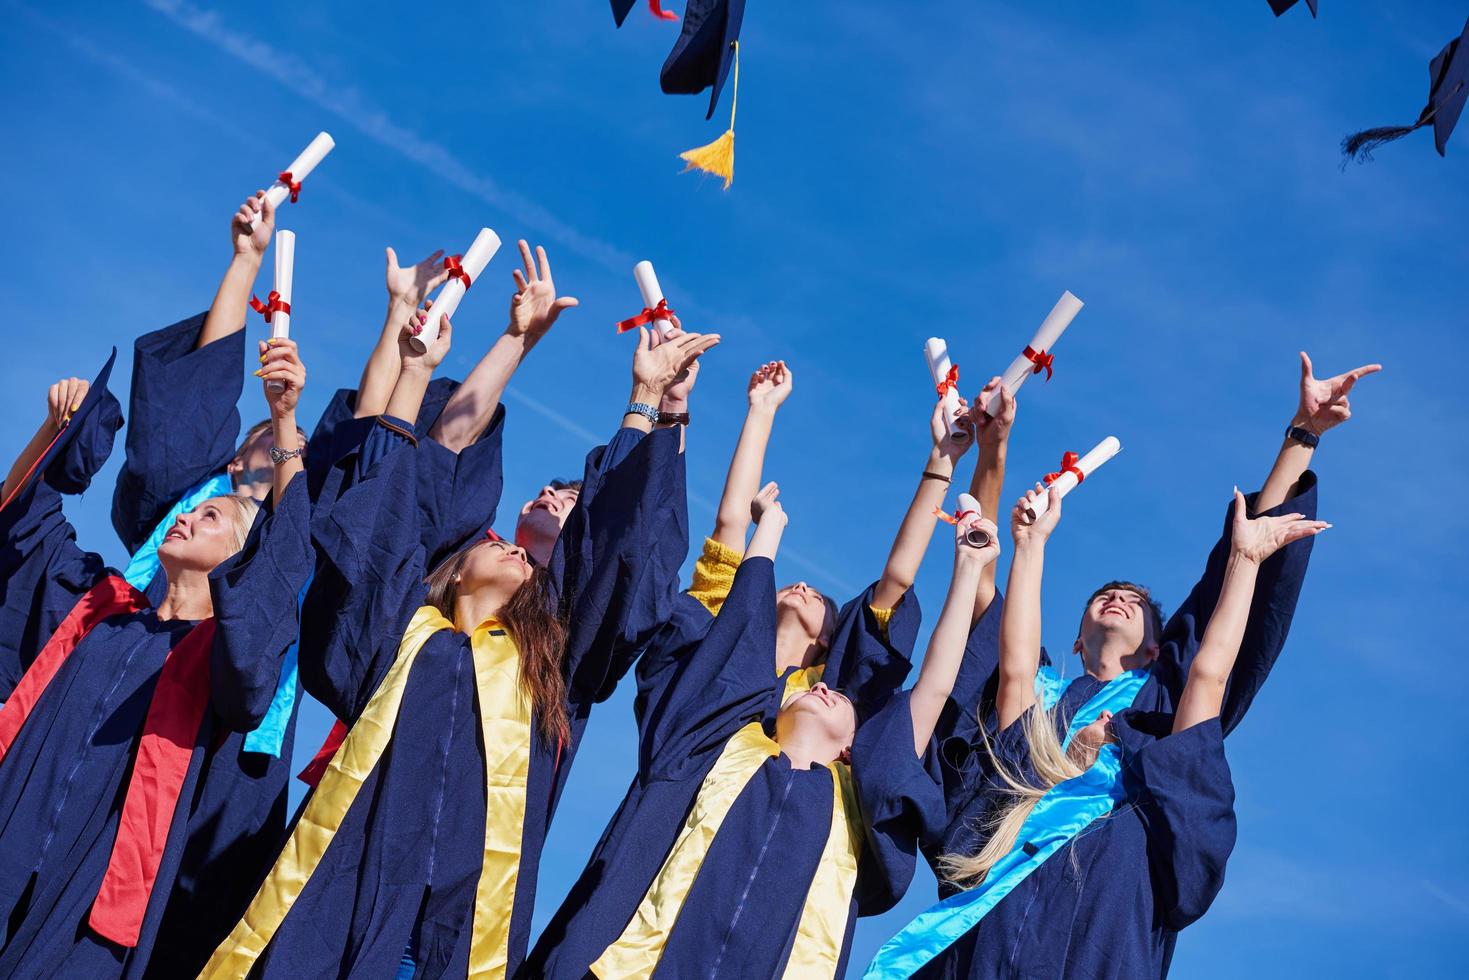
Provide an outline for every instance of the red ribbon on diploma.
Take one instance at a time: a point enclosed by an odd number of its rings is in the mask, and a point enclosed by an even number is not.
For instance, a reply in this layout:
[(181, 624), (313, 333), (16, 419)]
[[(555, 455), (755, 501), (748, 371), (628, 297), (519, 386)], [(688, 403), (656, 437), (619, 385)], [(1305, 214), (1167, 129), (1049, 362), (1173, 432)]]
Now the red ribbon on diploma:
[(660, 319), (667, 320), (671, 318), (675, 311), (668, 307), (666, 299), (661, 299), (653, 309), (645, 307), (640, 313), (633, 317), (618, 322), (617, 327), (619, 333), (634, 329)]
[(936, 391), (940, 398), (944, 397), (950, 390), (956, 389), (959, 378), (959, 370), (958, 365), (951, 365), (946, 377), (938, 383), (936, 387)]
[(1076, 478), (1078, 485), (1084, 482), (1085, 475), (1078, 465), (1080, 458), (1076, 452), (1067, 451), (1063, 455), (1060, 471), (1046, 474), (1043, 481), (1048, 487), (1064, 473), (1071, 472)]
[(274, 313), (279, 312), (289, 315), (292, 311), (289, 303), (283, 302), (278, 291), (273, 290), (268, 293), (267, 302), (262, 303), (255, 295), (250, 296), (249, 304), (254, 311), (261, 314), (267, 323), (271, 322)]
[(660, 0), (649, 0), (648, 4), (651, 12), (654, 16), (662, 20), (670, 21), (674, 21), (678, 20), (678, 15), (669, 11), (663, 11)]
[(296, 203), (299, 199), (299, 195), (302, 187), (301, 182), (294, 180), (291, 171), (283, 171), (278, 176), (278, 181), (289, 189), (289, 199), (290, 203)]
[(1030, 345), (1023, 350), (1023, 356), (1034, 364), (1032, 374), (1039, 374), (1043, 369), (1047, 376), (1046, 381), (1050, 380), (1053, 374), (1054, 355), (1045, 351), (1036, 352)]
[(444, 267), (450, 278), (460, 279), (463, 283), (466, 290), (473, 284), (471, 278), (462, 266), (463, 254), (457, 254), (444, 257)]

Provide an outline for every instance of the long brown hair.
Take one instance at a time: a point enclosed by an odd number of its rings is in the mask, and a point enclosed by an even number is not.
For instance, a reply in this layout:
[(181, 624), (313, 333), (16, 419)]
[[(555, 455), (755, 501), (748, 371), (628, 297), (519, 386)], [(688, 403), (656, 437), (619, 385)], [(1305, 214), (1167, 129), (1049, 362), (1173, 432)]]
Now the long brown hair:
[[(515, 642), (519, 657), (519, 683), (538, 717), (542, 736), (549, 743), (562, 744), (569, 740), (570, 731), (563, 663), (567, 629), (558, 612), (558, 607), (546, 569), (538, 566), (500, 610), (497, 618)], [(460, 549), (442, 562), (427, 578), (427, 603), (437, 608), (444, 617), (453, 621), (461, 571), (470, 551), (488, 542), (480, 540)]]

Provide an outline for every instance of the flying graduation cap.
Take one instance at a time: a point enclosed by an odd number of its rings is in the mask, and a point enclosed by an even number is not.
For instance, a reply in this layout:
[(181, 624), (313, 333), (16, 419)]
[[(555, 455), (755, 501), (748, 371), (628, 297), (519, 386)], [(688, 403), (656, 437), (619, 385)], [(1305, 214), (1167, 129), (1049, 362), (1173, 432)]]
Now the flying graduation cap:
[[(698, 94), (708, 87), (711, 93), (706, 119), (712, 118), (726, 80), (733, 74), (730, 124), (725, 133), (712, 143), (679, 154), (686, 163), (685, 171), (702, 170), (723, 177), (726, 190), (731, 185), (733, 177), (734, 127), (738, 85), (738, 37), (744, 16), (745, 0), (688, 0), (683, 14), (680, 35), (660, 71), (660, 88), (667, 94)], [(623, 22), (636, 0), (610, 0), (618, 27)], [(670, 17), (657, 0), (649, 0), (651, 12), (665, 19)]]
[[(1269, 0), (1269, 4), (1275, 15), (1278, 17), (1295, 5), (1299, 0)], [(1318, 0), (1306, 0), (1309, 9), (1313, 18), (1317, 17), (1318, 7)]]
[(1428, 101), (1414, 124), (1408, 126), (1373, 128), (1353, 134), (1343, 140), (1342, 149), (1346, 159), (1357, 159), (1363, 162), (1369, 161), (1373, 150), (1384, 144), (1398, 139), (1432, 122), (1436, 149), (1441, 156), (1445, 156), (1445, 146), (1464, 108), (1469, 92), (1469, 20), (1459, 37), (1449, 42), (1430, 63), (1430, 89)]

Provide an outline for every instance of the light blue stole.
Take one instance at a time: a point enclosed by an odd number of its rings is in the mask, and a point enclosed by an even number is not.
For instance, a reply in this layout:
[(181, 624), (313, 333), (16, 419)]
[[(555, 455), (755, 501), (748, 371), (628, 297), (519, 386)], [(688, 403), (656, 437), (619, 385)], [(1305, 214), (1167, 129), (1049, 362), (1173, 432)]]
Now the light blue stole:
[[(973, 928), (997, 904), (1035, 870), (1094, 821), (1108, 814), (1124, 796), (1119, 745), (1108, 743), (1100, 749), (1097, 759), (1087, 771), (1051, 788), (1038, 801), (1022, 825), (1014, 847), (992, 867), (979, 887), (957, 894), (923, 911), (880, 949), (864, 975), (865, 980), (896, 980), (910, 976)], [(1062, 747), (1068, 746), (1075, 735), (1106, 711), (1114, 713), (1129, 708), (1150, 675), (1146, 670), (1133, 670), (1112, 679), (1077, 711), (1069, 726)], [(1052, 667), (1042, 667), (1036, 677), (1037, 695), (1049, 711), (1069, 686)]]
[[(156, 551), (180, 514), (192, 512), (202, 502), (213, 497), (230, 495), (235, 491), (228, 473), (220, 473), (205, 479), (186, 492), (157, 525), (130, 559), (122, 577), (138, 591), (145, 591), (161, 569)], [(285, 731), (296, 701), (298, 642), (293, 642), (285, 654), (278, 685), (267, 713), (258, 727), (245, 736), (244, 750), (279, 757), (282, 751)], [(305, 597), (304, 587), (298, 598), (298, 605)]]

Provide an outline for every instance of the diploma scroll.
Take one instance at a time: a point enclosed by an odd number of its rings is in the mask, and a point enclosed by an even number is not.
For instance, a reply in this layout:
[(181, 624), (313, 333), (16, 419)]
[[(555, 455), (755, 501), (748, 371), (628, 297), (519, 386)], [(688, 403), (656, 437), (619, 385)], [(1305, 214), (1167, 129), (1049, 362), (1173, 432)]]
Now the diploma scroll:
[[(1058, 497), (1064, 497), (1084, 479), (1119, 452), (1121, 447), (1118, 438), (1109, 435), (1089, 452), (1078, 459), (1072, 453), (1063, 458), (1062, 471), (1047, 477), (1048, 488), (1057, 490)], [(1026, 524), (1032, 524), (1047, 511), (1049, 504), (1049, 494), (1039, 494), (1022, 515)]]
[[(991, 536), (987, 531), (975, 525), (965, 532), (965, 541), (971, 546), (977, 548), (983, 548), (991, 544)], [(959, 515), (964, 518), (971, 512), (977, 516), (983, 516), (981, 506), (977, 499), (968, 493), (961, 493), (958, 498)]]
[[(289, 338), (290, 308), (292, 300), (295, 234), (288, 230), (278, 230), (275, 235), (274, 272), (274, 290), (278, 295), (282, 307), (271, 311), (270, 322), (272, 340)], [(284, 391), (284, 382), (271, 381), (266, 384), (269, 391), (277, 392)]]
[[(289, 179), (290, 183), (278, 178), (265, 192), (273, 207), (278, 209), (287, 198), (299, 193), (301, 184), (305, 179), (334, 147), (335, 143), (329, 133), (322, 131), (311, 142), (292, 162), (290, 166), (281, 172), (281, 176)], [(256, 221), (252, 219), (251, 226), (252, 232), (256, 225)]]
[(488, 228), (482, 228), (462, 258), (445, 258), (446, 267), (452, 270), (451, 277), (441, 288), (428, 312), (427, 321), (418, 335), (409, 339), (410, 345), (421, 354), (438, 338), (442, 319), (454, 315), (469, 285), (477, 280), (500, 246), (500, 239), (494, 231)]
[(945, 340), (932, 336), (925, 342), (925, 353), (931, 376), (943, 402), (943, 412), (950, 439), (956, 443), (966, 443), (971, 437), (971, 431), (963, 424), (964, 412), (959, 403), (959, 396), (955, 379), (951, 379), (952, 365)]
[[(633, 273), (641, 294), (645, 309), (655, 310), (665, 299), (651, 262), (644, 259), (635, 265)], [(652, 325), (664, 336), (674, 327), (670, 320), (660, 318), (654, 320)]]
[[(1069, 291), (1065, 291), (1036, 332), (1025, 351), (1016, 357), (1002, 375), (1002, 383), (1014, 396), (1030, 375), (1046, 370), (1049, 378), (1049, 353), (1084, 304)], [(1000, 410), (1001, 402), (999, 392), (995, 390), (982, 408), (993, 417)]]

